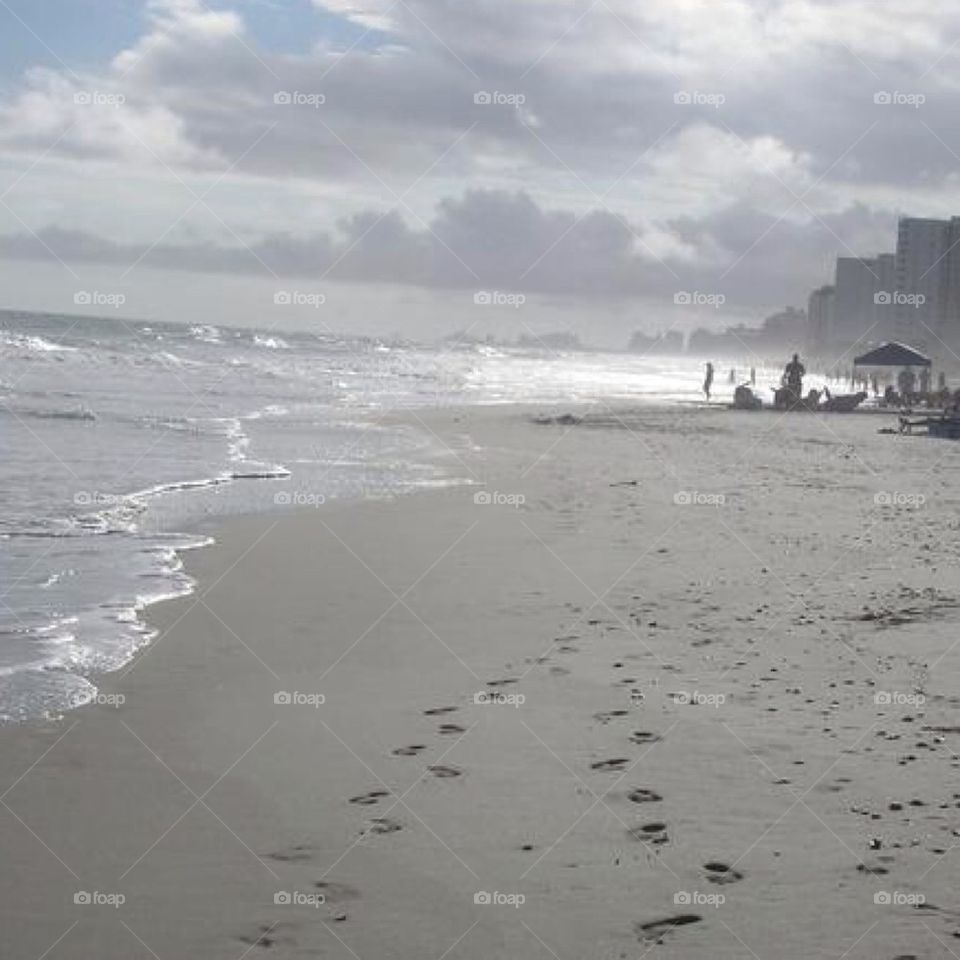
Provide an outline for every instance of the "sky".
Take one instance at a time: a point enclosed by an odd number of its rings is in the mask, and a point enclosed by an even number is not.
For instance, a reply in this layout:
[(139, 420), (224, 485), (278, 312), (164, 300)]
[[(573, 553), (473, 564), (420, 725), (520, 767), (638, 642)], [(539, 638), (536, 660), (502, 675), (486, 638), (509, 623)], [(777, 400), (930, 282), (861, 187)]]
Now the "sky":
[(122, 294), (125, 316), (421, 336), (573, 330), (592, 343), (623, 344), (631, 333), (759, 321), (786, 304), (804, 305), (810, 289), (831, 281), (835, 256), (868, 256), (893, 249), (899, 215), (947, 217), (960, 212), (960, 131), (952, 121), (960, 103), (960, 8), (928, 0), (782, 0), (256, 0), (0, 0), (0, 306), (69, 313)]

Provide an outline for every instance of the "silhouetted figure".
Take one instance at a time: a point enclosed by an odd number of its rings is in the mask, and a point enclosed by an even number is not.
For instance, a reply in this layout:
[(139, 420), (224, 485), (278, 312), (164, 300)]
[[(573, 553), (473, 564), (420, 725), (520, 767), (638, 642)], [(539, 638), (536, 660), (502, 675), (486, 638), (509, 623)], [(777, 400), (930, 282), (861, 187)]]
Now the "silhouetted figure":
[(785, 369), (785, 384), (797, 401), (802, 397), (802, 381), (806, 371), (804, 366), (801, 362), (797, 353), (795, 353)]
[(714, 376), (714, 369), (711, 362), (706, 362), (706, 373), (703, 387), (703, 391), (708, 402), (711, 398), (711, 392)]
[(879, 386), (878, 375), (874, 373), (871, 379), (871, 385), (873, 394), (875, 397), (879, 395)]
[(756, 387), (756, 371), (755, 367), (751, 367), (750, 372), (750, 384), (752, 387)]
[(731, 368), (728, 377), (728, 381), (731, 385), (736, 383), (736, 372), (735, 368)]
[(762, 408), (762, 400), (756, 396), (748, 385), (744, 384), (735, 387), (733, 405), (735, 409), (746, 410), (754, 410)]
[(931, 377), (929, 368), (924, 367), (921, 371), (919, 379), (919, 387), (920, 393), (925, 399), (930, 392)]

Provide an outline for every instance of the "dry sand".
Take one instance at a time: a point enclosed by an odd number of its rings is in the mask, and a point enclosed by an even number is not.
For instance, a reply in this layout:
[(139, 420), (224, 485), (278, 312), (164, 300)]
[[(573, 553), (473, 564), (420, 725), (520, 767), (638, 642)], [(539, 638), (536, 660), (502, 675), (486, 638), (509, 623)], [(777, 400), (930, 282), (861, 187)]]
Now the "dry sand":
[(125, 696), (122, 706), (88, 706), (52, 723), (2, 730), (3, 957), (102, 960), (269, 957), (438, 958), (944, 958), (960, 954), (960, 898), (955, 885), (960, 827), (960, 739), (957, 443), (878, 435), (879, 417), (752, 414), (692, 409), (593, 417), (588, 424), (531, 425), (530, 411), (497, 409), (434, 414), (426, 425), (445, 441), (448, 469), (478, 485), (232, 522), (216, 533), (217, 546), (188, 557), (199, 592), (151, 610), (161, 637), (125, 670), (102, 679), (102, 694)]

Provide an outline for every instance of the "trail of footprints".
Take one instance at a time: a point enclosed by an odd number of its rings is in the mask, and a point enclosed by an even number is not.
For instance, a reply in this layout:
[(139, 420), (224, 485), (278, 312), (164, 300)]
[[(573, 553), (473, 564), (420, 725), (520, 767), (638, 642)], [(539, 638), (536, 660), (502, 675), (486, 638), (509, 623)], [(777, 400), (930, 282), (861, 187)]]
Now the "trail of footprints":
[[(704, 917), (697, 913), (683, 912), (634, 923), (634, 932), (641, 942), (652, 945), (664, 943), (666, 937), (675, 934), (683, 928), (703, 921)], [(626, 828), (629, 840), (655, 848), (670, 844), (669, 825), (664, 819), (651, 819)], [(702, 877), (707, 883), (723, 886), (737, 883), (744, 879), (744, 874), (733, 865), (717, 860), (710, 860), (702, 865)], [(623, 777), (632, 771), (638, 759), (615, 755), (590, 762), (589, 769), (598, 774), (615, 774)], [(632, 786), (623, 795), (631, 804), (662, 804), (664, 798), (657, 790), (644, 786)], [(626, 735), (627, 742), (636, 746), (647, 746), (662, 742), (662, 736), (654, 731), (634, 730)], [(630, 717), (633, 711), (629, 709), (617, 708), (594, 713), (593, 719), (602, 726)], [(617, 686), (630, 686), (636, 683), (634, 678), (618, 681)], [(622, 668), (623, 663), (619, 661), (613, 664), (614, 669)], [(634, 707), (643, 702), (641, 697)], [(565, 637), (565, 641), (577, 638)]]
[[(403, 829), (402, 823), (395, 819), (384, 816), (370, 819), (367, 826), (359, 833), (361, 837), (384, 835), (395, 833)], [(362, 806), (374, 806), (392, 796), (387, 788), (377, 788), (366, 793), (349, 798), (349, 803)], [(453, 779), (461, 776), (463, 771), (453, 765), (440, 763), (427, 765), (425, 772), (437, 779)], [(391, 752), (391, 756), (403, 758), (417, 757), (429, 749), (427, 744), (418, 743), (394, 748)], [(437, 735), (442, 736), (458, 736), (466, 733), (467, 728), (455, 722), (443, 722), (437, 728)], [(460, 707), (454, 706), (442, 706), (424, 710), (424, 715), (430, 717), (442, 717), (456, 712)], [(492, 681), (491, 686), (512, 681)]]
[[(239, 935), (237, 939), (248, 946), (249, 950), (273, 950), (277, 948), (300, 948), (304, 945), (301, 940), (302, 922), (282, 920), (271, 923), (257, 922), (250, 930)], [(360, 898), (360, 892), (352, 886), (323, 879), (314, 882), (313, 887), (323, 898), (323, 905), (327, 911), (327, 921), (337, 923), (350, 919), (345, 905)], [(305, 842), (284, 849), (268, 852), (264, 857), (276, 862), (290, 865), (310, 863), (315, 857), (315, 848)], [(370, 818), (359, 834), (358, 840), (389, 835), (403, 831), (403, 824), (395, 818), (385, 815)], [(391, 791), (383, 786), (349, 798), (348, 803), (362, 807), (373, 807), (393, 797)], [(425, 773), (439, 779), (451, 779), (461, 776), (463, 771), (453, 765), (436, 763), (426, 766)], [(418, 743), (394, 748), (390, 755), (400, 758), (416, 758), (429, 749), (427, 744)], [(466, 732), (466, 727), (450, 722), (444, 722), (436, 729), (439, 736), (461, 735)], [(458, 711), (458, 706), (442, 706), (424, 710), (424, 716), (441, 717)], [(493, 681), (492, 686), (513, 681)]]
[[(266, 950), (278, 947), (301, 947), (299, 933), (302, 924), (286, 921), (270, 924), (259, 923), (238, 939), (252, 949)], [(703, 918), (695, 913), (679, 913), (634, 924), (634, 932), (643, 943), (662, 943), (664, 937), (688, 925), (699, 923)], [(342, 922), (348, 920), (347, 905), (361, 897), (359, 891), (347, 885), (320, 879), (313, 884), (317, 892), (323, 895), (329, 922)], [(628, 828), (628, 836), (634, 841), (656, 847), (670, 843), (668, 825), (664, 820), (652, 819)], [(435, 729), (438, 737), (462, 736), (467, 731), (466, 727), (447, 718), (459, 710), (459, 706), (445, 705), (424, 709), (423, 715), (430, 718), (446, 718)], [(723, 885), (735, 883), (744, 878), (741, 872), (717, 859), (703, 864), (703, 878), (709, 883)], [(403, 824), (389, 815), (369, 818), (358, 839), (387, 836), (403, 830)], [(299, 844), (265, 855), (274, 861), (292, 865), (310, 862), (315, 854), (310, 844)], [(614, 756), (590, 762), (592, 772), (626, 775), (636, 761), (636, 757)], [(656, 790), (645, 786), (631, 786), (622, 794), (628, 802), (638, 805), (661, 804), (665, 798)], [(361, 807), (372, 807), (389, 802), (393, 794), (384, 785), (349, 798), (348, 803)], [(423, 774), (442, 780), (460, 777), (464, 772), (455, 765), (439, 763), (426, 764)], [(646, 746), (658, 743), (663, 739), (657, 732), (635, 729), (626, 736), (626, 741), (635, 746)], [(430, 749), (428, 743), (415, 743), (392, 748), (391, 755), (397, 758), (418, 758)], [(595, 714), (593, 719), (603, 726), (631, 716), (632, 710), (617, 708)], [(487, 683), (491, 691), (518, 682), (512, 677)], [(558, 652), (573, 652), (577, 649), (568, 642), (578, 637), (561, 637)], [(518, 848), (526, 853), (536, 849), (533, 843), (524, 843)]]

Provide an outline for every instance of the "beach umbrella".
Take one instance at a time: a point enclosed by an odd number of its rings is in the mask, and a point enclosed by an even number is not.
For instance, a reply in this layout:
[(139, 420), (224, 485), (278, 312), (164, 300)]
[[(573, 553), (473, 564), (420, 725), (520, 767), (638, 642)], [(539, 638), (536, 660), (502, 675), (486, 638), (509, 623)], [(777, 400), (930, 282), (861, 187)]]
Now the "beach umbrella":
[(930, 367), (932, 363), (931, 359), (914, 348), (899, 342), (891, 341), (883, 344), (871, 351), (854, 359), (854, 366), (887, 367)]

